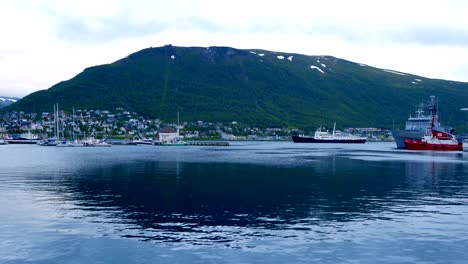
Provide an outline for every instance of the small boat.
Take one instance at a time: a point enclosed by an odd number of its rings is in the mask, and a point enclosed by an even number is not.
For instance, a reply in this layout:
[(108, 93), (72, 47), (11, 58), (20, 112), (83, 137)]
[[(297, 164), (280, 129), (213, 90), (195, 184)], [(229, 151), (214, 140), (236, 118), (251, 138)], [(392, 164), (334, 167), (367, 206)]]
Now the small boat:
[(133, 144), (138, 145), (152, 145), (154, 144), (153, 139), (146, 138), (144, 137), (139, 137), (137, 134), (133, 139)]
[(293, 143), (365, 143), (367, 138), (360, 137), (353, 135), (341, 132), (335, 131), (336, 123), (334, 123), (333, 132), (331, 133), (327, 131), (322, 131), (321, 127), (315, 131), (314, 136), (306, 136), (304, 135), (292, 136)]
[(84, 145), (83, 143), (77, 140), (64, 140), (57, 144), (57, 147), (83, 147)]
[(104, 140), (100, 140), (96, 141), (94, 146), (97, 147), (111, 147), (112, 145), (112, 144)]
[(6, 140), (2, 139), (0, 139), (0, 145), (7, 145), (8, 143)]
[(35, 144), (38, 144), (36, 145), (43, 146), (56, 146), (61, 142), (55, 138), (48, 138), (46, 139), (41, 140)]
[(112, 144), (107, 142), (104, 140), (99, 140), (93, 137), (89, 137), (84, 140), (81, 141), (83, 145), (83, 146), (88, 147), (111, 147), (112, 145)]

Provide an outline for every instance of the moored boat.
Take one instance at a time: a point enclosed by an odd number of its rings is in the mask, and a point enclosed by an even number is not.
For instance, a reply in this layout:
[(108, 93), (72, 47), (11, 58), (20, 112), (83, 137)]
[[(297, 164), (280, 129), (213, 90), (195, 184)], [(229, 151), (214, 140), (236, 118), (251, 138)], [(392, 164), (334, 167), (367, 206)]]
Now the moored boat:
[(133, 144), (138, 145), (154, 145), (153, 139), (142, 137), (141, 137), (137, 135), (133, 138)]
[(64, 140), (57, 144), (57, 147), (83, 147), (84, 145), (83, 143), (77, 140)]
[[(406, 144), (405, 140), (409, 139), (418, 140), (423, 138), (427, 130), (431, 128), (431, 123), (434, 122), (434, 128), (440, 131), (447, 133), (452, 133), (452, 129), (448, 127), (443, 127), (441, 126), (437, 115), (438, 111), (438, 107), (437, 100), (435, 96), (430, 96), (430, 101), (426, 104), (420, 103), (417, 108), (415, 116), (410, 116), (406, 122), (404, 129), (394, 129), (390, 131), (392, 135), (398, 148), (406, 148)], [(435, 119), (436, 120), (432, 121), (432, 116), (435, 115)], [(428, 114), (425, 114), (425, 108), (428, 112)]]
[(359, 137), (354, 135), (348, 134), (341, 132), (335, 130), (336, 126), (336, 123), (334, 123), (333, 132), (331, 133), (327, 131), (322, 131), (321, 127), (315, 131), (314, 136), (306, 136), (304, 135), (292, 136), (293, 143), (365, 143), (367, 138)]

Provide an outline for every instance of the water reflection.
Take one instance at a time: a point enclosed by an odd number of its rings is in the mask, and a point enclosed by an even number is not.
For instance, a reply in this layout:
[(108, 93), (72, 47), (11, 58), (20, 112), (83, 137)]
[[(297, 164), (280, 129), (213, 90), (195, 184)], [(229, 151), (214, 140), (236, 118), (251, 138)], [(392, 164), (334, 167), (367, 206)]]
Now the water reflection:
[[(257, 229), (257, 235), (268, 236), (268, 230), (313, 230), (315, 226), (335, 225), (341, 222), (366, 219), (380, 218), (379, 213), (403, 202), (408, 206), (422, 193), (411, 190), (415, 188), (437, 193), (441, 188), (439, 177), (449, 174), (454, 175), (456, 164), (433, 164), (409, 163), (403, 164), (383, 163), (370, 163), (335, 157), (321, 158), (316, 166), (283, 168), (249, 164), (245, 165), (216, 163), (152, 162), (136, 162), (131, 164), (80, 168), (77, 173), (70, 172), (60, 177), (35, 178), (34, 189), (53, 193), (53, 198), (63, 194), (63, 199), (55, 202), (72, 204), (73, 218), (125, 224), (116, 231), (121, 236), (149, 240), (161, 240), (166, 242), (189, 241), (196, 243), (207, 240), (221, 242), (236, 240), (236, 236), (227, 239), (220, 229), (245, 227)], [(460, 186), (451, 185), (450, 190), (453, 195)], [(196, 241), (194, 234), (202, 240)]]
[[(116, 148), (118, 152), (111, 153), (107, 156), (80, 155), (63, 153), (51, 155), (54, 159), (48, 162), (43, 161), (22, 166), (18, 163), (11, 167), (9, 176), (2, 174), (2, 181), (11, 187), (24, 186), (29, 194), (41, 193), (42, 201), (58, 207), (62, 217), (104, 225), (101, 234), (132, 238), (146, 241), (181, 242), (193, 245), (219, 243), (235, 246), (245, 240), (253, 241), (257, 238), (295, 237), (303, 241), (315, 241), (350, 230), (346, 223), (397, 219), (402, 216), (414, 212), (414, 208), (421, 205), (460, 204), (456, 199), (467, 199), (466, 163), (444, 162), (431, 162), (383, 160), (371, 160), (362, 157), (377, 156), (381, 159), (384, 155), (393, 156), (394, 152), (362, 151), (331, 149), (261, 149), (256, 151), (236, 149), (206, 151), (194, 150), (170, 150), (165, 154), (142, 152), (128, 153)], [(216, 161), (213, 157), (223, 157), (217, 162), (202, 162), (187, 160), (186, 155), (201, 157), (201, 153)], [(250, 163), (226, 162), (226, 157), (241, 159), (238, 155), (248, 156), (241, 158), (259, 161)]]

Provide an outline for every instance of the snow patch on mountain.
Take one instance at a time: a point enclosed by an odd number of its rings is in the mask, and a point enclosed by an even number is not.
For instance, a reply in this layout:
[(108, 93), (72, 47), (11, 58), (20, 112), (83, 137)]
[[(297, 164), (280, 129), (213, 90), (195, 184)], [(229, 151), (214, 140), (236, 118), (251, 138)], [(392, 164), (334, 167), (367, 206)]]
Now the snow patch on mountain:
[(315, 69), (322, 73), (325, 73), (323, 70), (316, 66), (312, 65), (310, 67), (311, 69)]
[(279, 55), (281, 56), (277, 56), (278, 59), (282, 60), (286, 57)]
[(388, 70), (384, 69), (383, 71), (390, 73), (391, 73), (404, 76), (407, 75), (403, 73), (390, 70)]
[(293, 59), (293, 56), (289, 56), (287, 59), (290, 61), (294, 60)]

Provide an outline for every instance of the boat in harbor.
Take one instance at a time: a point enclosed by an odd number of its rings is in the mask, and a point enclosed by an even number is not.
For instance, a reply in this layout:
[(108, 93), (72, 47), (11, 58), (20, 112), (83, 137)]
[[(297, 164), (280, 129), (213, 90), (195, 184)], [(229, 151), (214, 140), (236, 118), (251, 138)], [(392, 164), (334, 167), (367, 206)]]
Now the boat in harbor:
[(59, 112), (59, 108), (58, 104), (54, 104), (54, 115), (53, 122), (54, 136), (50, 138), (46, 138), (38, 141), (36, 144), (40, 146), (56, 146), (62, 142), (60, 139), (60, 123)]
[(60, 142), (55, 146), (60, 147), (83, 147), (84, 145), (81, 141), (77, 140), (64, 140)]
[(448, 151), (463, 151), (463, 143), (458, 141), (455, 136), (449, 133), (444, 132), (440, 131), (432, 130), (431, 132), (426, 134), (420, 139), (405, 139), (406, 148), (409, 150), (427, 150)]
[(293, 143), (365, 143), (367, 138), (360, 137), (335, 130), (336, 126), (335, 122), (334, 125), (333, 130), (331, 134), (328, 130), (323, 131), (321, 127), (315, 131), (314, 136), (306, 136), (304, 135), (292, 136)]
[(135, 136), (134, 137), (132, 143), (135, 145), (154, 145), (154, 143), (153, 139), (142, 137), (141, 137), (137, 135)]
[(423, 137), (419, 139), (405, 139), (405, 145), (408, 150), (426, 150), (449, 151), (463, 151), (463, 143), (458, 141), (455, 136), (447, 132), (441, 131), (436, 129), (434, 123), (437, 116), (436, 112), (432, 112), (432, 119), (430, 129), (428, 129)]
[(29, 130), (28, 133), (10, 135), (4, 138), (5, 141), (11, 144), (35, 144), (39, 142), (40, 140), (39, 136), (31, 133)]
[(55, 138), (48, 138), (46, 139), (41, 140), (35, 144), (38, 144), (36, 145), (43, 146), (56, 146), (61, 142)]
[(111, 147), (112, 145), (112, 144), (103, 139), (97, 139), (91, 136), (81, 141), (82, 145), (86, 147)]
[[(422, 139), (425, 135), (427, 130), (431, 128), (432, 121), (435, 130), (451, 134), (454, 132), (451, 128), (445, 128), (441, 126), (439, 121), (438, 114), (438, 107), (437, 100), (435, 96), (430, 96), (430, 100), (426, 105), (422, 103), (418, 105), (415, 116), (410, 116), (406, 122), (405, 129), (395, 129), (390, 131), (392, 135), (398, 148), (406, 148), (405, 140), (408, 139), (417, 140)], [(425, 108), (428, 112), (428, 114), (425, 114)], [(432, 120), (432, 116), (434, 116), (436, 120)]]

